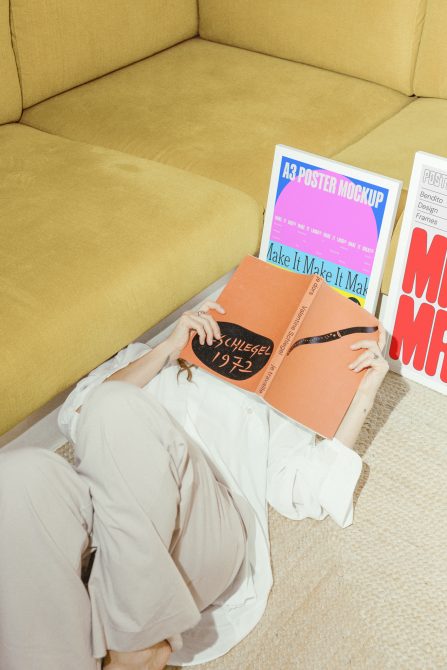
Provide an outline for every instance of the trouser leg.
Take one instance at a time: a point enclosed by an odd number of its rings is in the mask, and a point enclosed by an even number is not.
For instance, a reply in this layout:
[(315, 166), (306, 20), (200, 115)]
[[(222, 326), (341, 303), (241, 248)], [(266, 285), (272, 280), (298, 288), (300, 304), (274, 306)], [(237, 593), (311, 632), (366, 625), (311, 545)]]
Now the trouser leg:
[(80, 578), (82, 555), (88, 548), (92, 519), (92, 508), (88, 488), (67, 461), (58, 455), (42, 449), (29, 447), (0, 454), (0, 667), (4, 670), (62, 670), (94, 670), (98, 667), (92, 653), (90, 604), (87, 591)]
[(87, 397), (79, 417), (75, 449), (78, 473), (88, 482), (94, 506), (93, 542), (97, 549), (89, 584), (89, 591), (92, 603), (94, 656), (104, 655), (107, 649), (130, 651), (145, 648), (194, 626), (200, 620), (200, 613), (224, 591), (234, 578), (241, 563), (245, 548), (245, 535), (240, 517), (226, 488), (217, 481), (203, 454), (159, 402), (134, 385), (119, 381), (110, 381), (97, 386)]

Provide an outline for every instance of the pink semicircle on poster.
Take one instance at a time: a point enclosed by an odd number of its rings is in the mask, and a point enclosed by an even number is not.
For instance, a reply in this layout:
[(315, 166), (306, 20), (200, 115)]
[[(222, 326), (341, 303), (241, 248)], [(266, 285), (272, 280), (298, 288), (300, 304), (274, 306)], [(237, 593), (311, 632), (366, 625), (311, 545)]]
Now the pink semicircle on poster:
[[(316, 171), (335, 177), (337, 181), (335, 193), (312, 187), (295, 180), (286, 185), (279, 196), (274, 209), (274, 222), (277, 216), (281, 216), (280, 234), (275, 236), (274, 229), (279, 227), (274, 223), (271, 239), (297, 249), (302, 252), (369, 275), (371, 271), (378, 238), (376, 220), (371, 206), (337, 195), (339, 180), (351, 181), (346, 177), (324, 170)], [(311, 233), (311, 228), (319, 230), (321, 234)]]

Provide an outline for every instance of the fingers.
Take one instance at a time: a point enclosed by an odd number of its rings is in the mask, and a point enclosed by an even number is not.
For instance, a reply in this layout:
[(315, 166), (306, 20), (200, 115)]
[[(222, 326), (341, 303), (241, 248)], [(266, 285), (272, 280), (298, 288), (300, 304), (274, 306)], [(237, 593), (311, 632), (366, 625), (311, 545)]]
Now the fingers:
[(218, 303), (207, 299), (196, 311), (188, 313), (193, 322), (198, 325), (196, 329), (199, 335), (200, 343), (203, 345), (206, 339), (208, 345), (213, 344), (213, 338), (219, 339), (221, 338), (221, 334), (219, 326), (212, 315), (205, 313), (208, 309), (214, 309), (222, 313), (225, 313), (225, 309)]
[(368, 339), (364, 339), (366, 340), (361, 340), (354, 343), (349, 346), (353, 350), (364, 349), (368, 349), (376, 352), (380, 352), (380, 350), (377, 341)]
[(207, 336), (203, 323), (199, 319), (195, 319), (190, 312), (184, 312), (181, 316), (177, 325), (176, 330), (181, 338), (183, 337), (189, 338), (190, 331), (196, 331), (199, 337), (200, 343), (203, 344)]
[(211, 329), (212, 335), (211, 340), (212, 341), (207, 343), (212, 345), (213, 337), (219, 339), (221, 338), (221, 334), (220, 329), (218, 324), (212, 316), (208, 314), (204, 314), (199, 317), (205, 319), (208, 323)]
[(382, 323), (378, 321), (378, 330), (379, 336), (378, 340), (367, 339), (361, 340), (351, 345), (351, 349), (369, 348), (368, 349), (377, 347), (381, 353), (384, 348), (386, 343), (386, 339), (387, 335)]
[(222, 313), (226, 311), (219, 303), (209, 300), (207, 300), (198, 308), (194, 310), (188, 310), (183, 313), (179, 320), (181, 322), (180, 326), (181, 330), (187, 334), (189, 330), (196, 331), (199, 337), (200, 344), (203, 345), (206, 341), (208, 345), (212, 345), (214, 339), (221, 339), (221, 334), (219, 326), (212, 315), (205, 312), (209, 309), (214, 309)]
[(209, 314), (202, 314), (199, 316), (193, 315), (193, 318), (201, 322), (207, 334), (206, 340), (208, 344), (213, 344), (213, 339), (220, 340), (221, 336), (219, 325), (215, 319)]
[(383, 376), (389, 368), (387, 361), (381, 356), (374, 357), (373, 355), (369, 355), (360, 362), (355, 362), (355, 367), (347, 366), (357, 373), (366, 368), (373, 369), (371, 370), (381, 371)]
[(220, 333), (217, 324), (214, 322), (217, 328), (218, 335), (214, 335), (214, 333), (209, 319), (213, 319), (208, 315), (202, 315), (198, 316), (194, 314), (190, 314), (189, 317), (191, 323), (191, 327), (196, 330), (199, 336), (199, 340), (202, 345), (207, 341), (207, 344), (211, 345), (213, 341), (214, 336), (218, 339), (220, 339)]
[(186, 325), (191, 329), (196, 330), (199, 336), (200, 343), (203, 345), (206, 341), (210, 346), (213, 342), (213, 339), (221, 339), (221, 332), (218, 324), (212, 316), (208, 314), (204, 314), (198, 315), (197, 312), (186, 312), (182, 315), (187, 321)]
[(225, 309), (218, 303), (213, 301), (206, 300), (200, 307), (198, 307), (197, 311), (206, 311), (209, 309), (214, 309), (220, 312), (221, 313), (225, 313)]
[(380, 357), (376, 354), (377, 358), (374, 357), (374, 353), (372, 351), (368, 351), (363, 353), (358, 357), (352, 363), (347, 366), (356, 372), (358, 372), (366, 367), (370, 367), (374, 365), (374, 364)]
[(365, 349), (353, 362), (348, 365), (349, 369), (353, 370), (354, 372), (358, 372), (366, 368), (381, 368), (388, 365), (385, 360), (379, 347), (379, 343), (374, 340), (361, 340), (349, 346), (352, 350)]

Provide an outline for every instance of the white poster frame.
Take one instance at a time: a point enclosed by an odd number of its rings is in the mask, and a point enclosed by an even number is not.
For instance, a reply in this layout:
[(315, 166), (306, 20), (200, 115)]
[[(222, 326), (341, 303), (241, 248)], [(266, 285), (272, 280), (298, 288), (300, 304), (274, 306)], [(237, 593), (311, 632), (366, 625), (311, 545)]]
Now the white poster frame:
[(350, 178), (356, 179), (388, 190), (388, 194), (373, 262), (367, 291), (364, 306), (370, 313), (375, 314), (389, 246), (402, 186), (402, 181), (382, 175), (315, 154), (279, 144), (275, 148), (274, 157), (264, 221), (264, 225), (259, 255), (262, 260), (268, 260), (267, 256), (271, 233), (282, 160), (287, 157), (292, 160), (311, 164), (319, 168)]
[[(385, 351), (391, 370), (411, 380), (415, 381), (447, 396), (447, 384), (435, 376), (431, 377), (423, 371), (416, 370), (410, 365), (404, 365), (400, 357), (396, 360), (389, 356), (389, 352), (400, 296), (404, 293), (401, 289), (413, 230), (416, 225), (420, 226), (427, 225), (413, 220), (413, 215), (418, 208), (419, 197), (419, 189), (422, 170), (428, 166), (447, 174), (447, 158), (424, 152), (418, 150), (415, 154), (407, 198), (391, 280), (389, 293), (386, 303), (383, 322), (388, 337)], [(423, 297), (419, 299), (414, 296), (415, 304), (415, 312), (423, 302), (427, 302)], [(441, 364), (439, 360), (437, 371), (437, 375)], [(447, 211), (447, 189), (446, 191), (446, 213)], [(443, 272), (447, 272), (447, 261)], [(447, 222), (446, 224), (446, 237), (447, 235)]]

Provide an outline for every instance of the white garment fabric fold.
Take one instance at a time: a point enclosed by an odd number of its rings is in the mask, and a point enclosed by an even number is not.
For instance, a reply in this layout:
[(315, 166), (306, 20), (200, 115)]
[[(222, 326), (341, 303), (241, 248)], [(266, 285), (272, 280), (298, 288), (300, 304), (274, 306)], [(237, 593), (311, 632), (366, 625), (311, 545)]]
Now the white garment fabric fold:
[[(224, 654), (248, 634), (260, 619), (265, 609), (272, 584), (268, 527), (267, 501), (281, 514), (292, 519), (312, 518), (322, 520), (328, 516), (342, 528), (351, 525), (353, 518), (353, 493), (361, 472), (362, 464), (360, 456), (336, 439), (317, 442), (314, 433), (283, 416), (256, 396), (239, 389), (198, 368), (193, 367), (193, 380), (188, 383), (185, 372), (178, 375), (177, 364), (167, 364), (143, 389), (144, 394), (153, 394), (201, 448), (223, 482), (228, 486), (242, 516), (248, 533), (247, 551), (243, 566), (233, 584), (211, 605), (202, 613), (200, 621), (191, 629), (182, 633), (182, 646), (171, 654), (170, 665), (193, 665), (210, 661)], [(132, 343), (81, 379), (65, 401), (58, 415), (59, 429), (75, 444), (79, 414), (75, 411), (85, 400), (89, 392), (117, 370), (149, 352), (152, 348), (142, 343)]]

